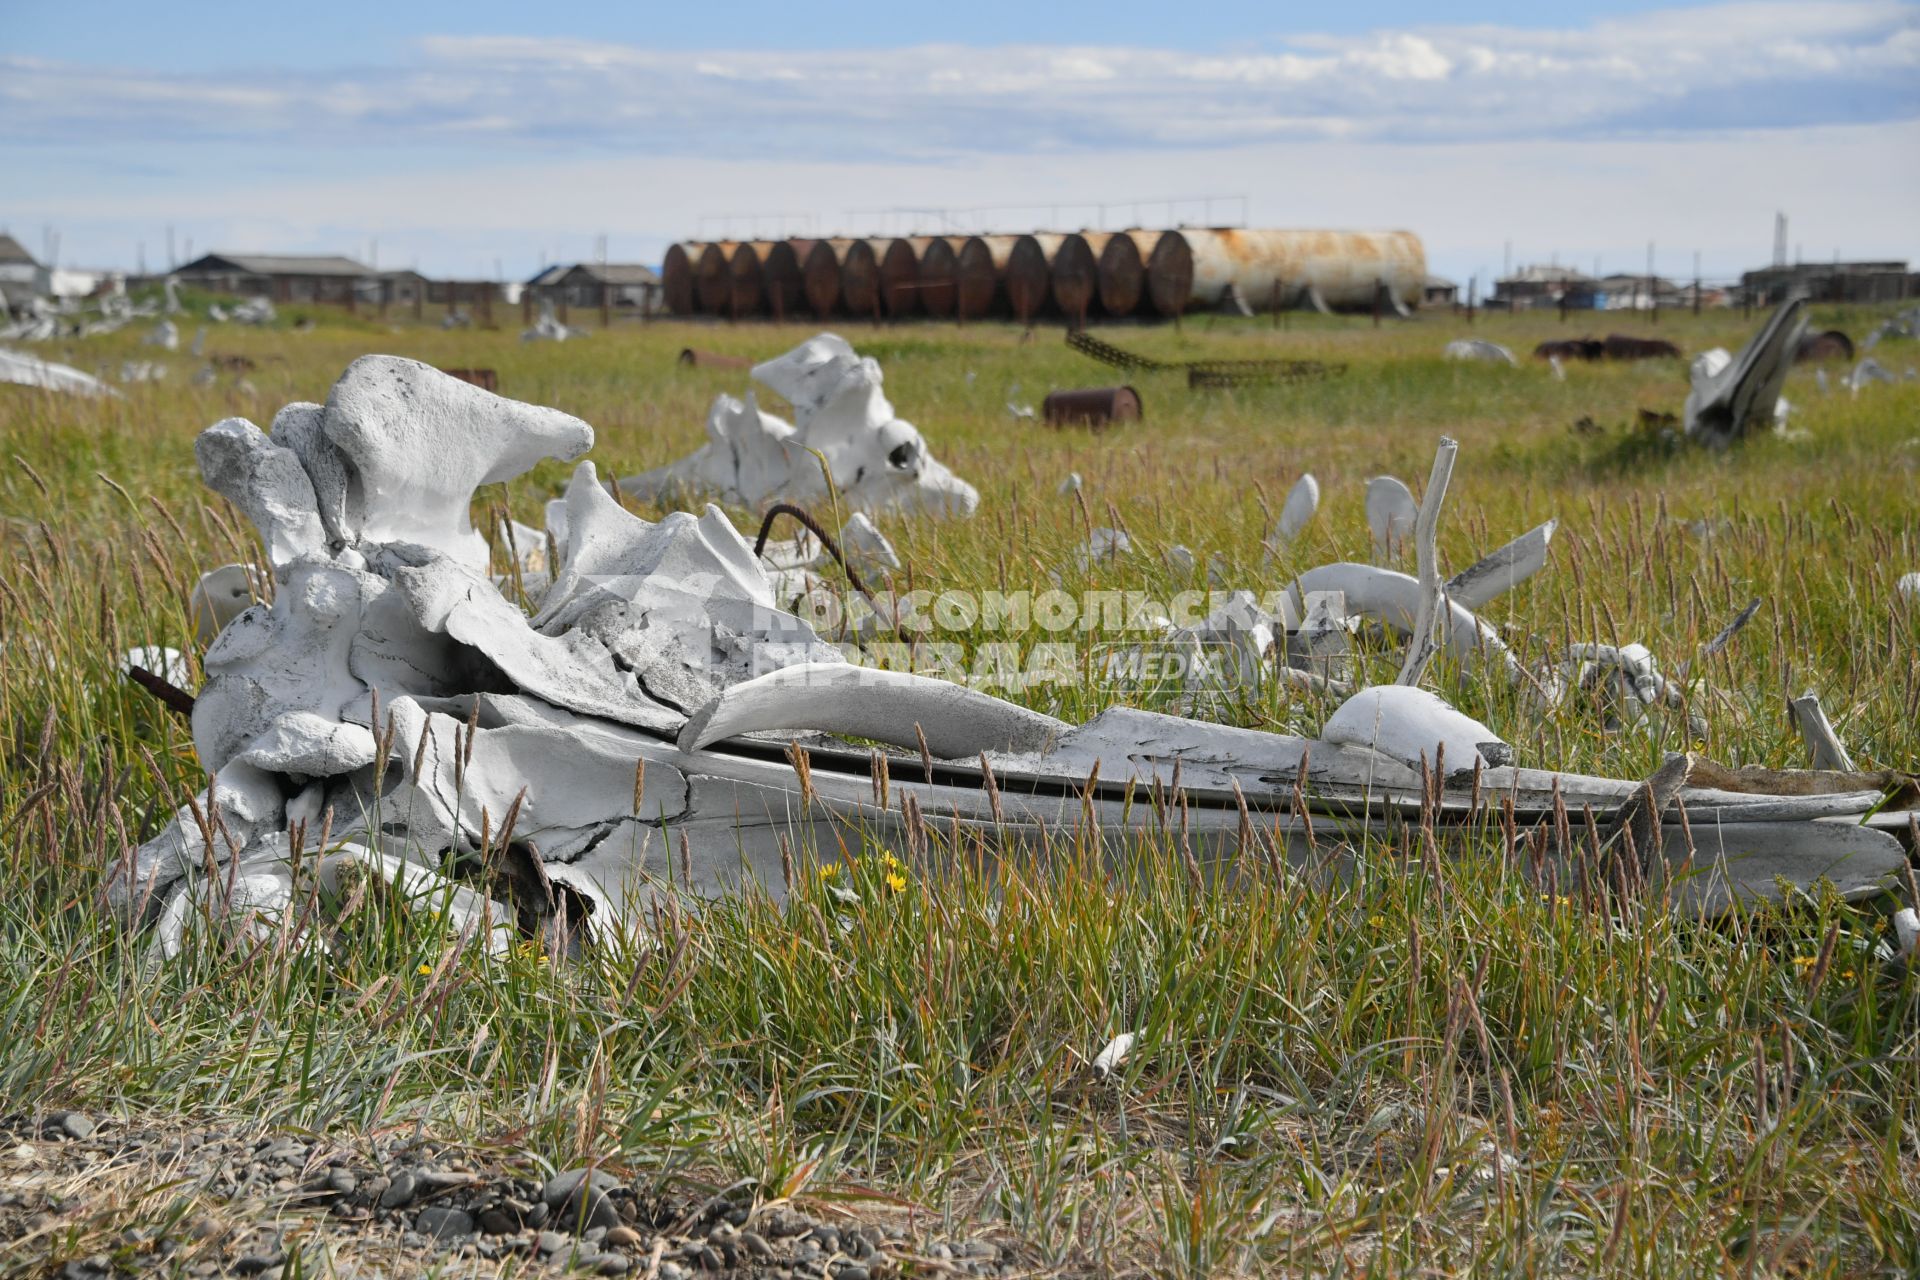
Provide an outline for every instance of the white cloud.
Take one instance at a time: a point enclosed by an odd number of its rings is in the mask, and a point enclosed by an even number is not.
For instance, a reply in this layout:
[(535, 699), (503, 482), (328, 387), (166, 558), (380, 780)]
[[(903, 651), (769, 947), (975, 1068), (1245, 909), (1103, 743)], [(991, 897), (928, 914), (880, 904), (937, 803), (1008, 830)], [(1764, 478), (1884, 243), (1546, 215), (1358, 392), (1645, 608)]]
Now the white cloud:
[[(1268, 51), (1227, 55), (1132, 47), (944, 46), (813, 51), (711, 50), (686, 54), (573, 39), (440, 36), (421, 41), (415, 61), (390, 72), (252, 72), (222, 80), (0, 58), (0, 85), (9, 97), (0, 142), (97, 142), (100, 138), (237, 139), (401, 147), (480, 130), (501, 142), (634, 151), (674, 147), (691, 154), (762, 155), (795, 147), (818, 154), (906, 159), (1046, 149), (1184, 146), (1205, 135), (1285, 141), (1296, 120), (1340, 122), (1314, 132), (1387, 141), (1622, 136), (1725, 128), (1742, 122), (1772, 126), (1915, 118), (1920, 111), (1920, 5), (1879, 0), (1810, 5), (1796, 1), (1680, 9), (1557, 29), (1438, 25), (1354, 36), (1299, 35)], [(648, 136), (635, 122), (672, 122), (671, 137)]]

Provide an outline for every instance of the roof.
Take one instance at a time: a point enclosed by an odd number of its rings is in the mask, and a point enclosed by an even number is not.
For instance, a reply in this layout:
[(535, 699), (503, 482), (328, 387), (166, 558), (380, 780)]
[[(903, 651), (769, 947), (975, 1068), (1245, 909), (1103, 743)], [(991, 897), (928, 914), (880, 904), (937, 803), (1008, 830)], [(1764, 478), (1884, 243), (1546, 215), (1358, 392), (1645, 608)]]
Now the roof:
[(179, 268), (178, 273), (233, 271), (255, 275), (339, 276), (361, 277), (380, 274), (353, 259), (340, 255), (315, 255), (210, 253)]
[(1524, 267), (1511, 276), (1507, 277), (1496, 283), (1587, 283), (1592, 279), (1574, 268), (1547, 264), (1532, 264)]
[(0, 262), (38, 264), (36, 259), (14, 238), (4, 233), (0, 233)]
[(1423, 287), (1427, 289), (1455, 289), (1459, 287), (1457, 282), (1441, 276), (1430, 274), (1424, 278)]
[(612, 285), (659, 284), (660, 278), (654, 270), (644, 264), (616, 263), (580, 263), (573, 269), (596, 281)]
[(557, 264), (544, 268), (526, 282), (530, 286), (541, 286), (554, 284), (572, 269), (572, 264)]

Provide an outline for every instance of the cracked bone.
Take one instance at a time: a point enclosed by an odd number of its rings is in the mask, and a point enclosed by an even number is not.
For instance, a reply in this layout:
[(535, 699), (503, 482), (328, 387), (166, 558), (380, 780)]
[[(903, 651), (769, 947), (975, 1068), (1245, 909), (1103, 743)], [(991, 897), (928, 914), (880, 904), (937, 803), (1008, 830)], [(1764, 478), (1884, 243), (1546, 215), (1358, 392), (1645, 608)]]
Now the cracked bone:
[[(1597, 704), (1609, 731), (1640, 723), (1654, 709), (1687, 710), (1686, 694), (1680, 685), (1664, 675), (1647, 646), (1637, 643), (1616, 646), (1596, 643), (1578, 643), (1568, 646), (1557, 674), (1566, 687), (1589, 697)], [(1698, 712), (1688, 710), (1689, 733), (1696, 738), (1705, 737), (1706, 724)]]
[[(876, 809), (869, 742), (945, 758), (941, 770), (894, 769), (895, 792), (967, 831), (999, 831), (1034, 847), (1083, 822), (1139, 831), (1143, 817), (1096, 776), (1179, 788), (1192, 802), (1193, 838), (1208, 858), (1233, 856), (1252, 807), (1271, 817), (1275, 848), (1308, 856), (1307, 824), (1340, 841), (1359, 840), (1417, 796), (1463, 811), (1469, 797), (1426, 788), (1414, 765), (1442, 742), (1453, 768), (1477, 756), (1527, 825), (1552, 822), (1556, 803), (1612, 811), (1642, 784), (1483, 763), (1497, 738), (1437, 714), (1411, 687), (1376, 694), (1315, 740), (1118, 709), (1078, 727), (954, 683), (855, 668), (774, 603), (766, 570), (719, 511), (646, 522), (619, 508), (590, 465), (579, 467), (551, 521), (568, 548), (536, 620), (502, 596), (484, 568), (393, 531), (351, 492), (364, 455), (334, 442), (323, 406), (290, 406), (267, 441), (239, 425), (216, 429), (208, 444), (215, 467), (289, 553), (274, 564), (271, 602), (245, 608), (218, 633), (203, 662), (209, 678), (193, 709), (195, 747), (214, 787), (116, 868), (105, 893), (115, 906), (188, 918), (219, 882), (246, 883), (245, 903), (274, 901), (284, 830), (319, 827), (426, 867), (470, 865), (493, 849), (539, 884), (546, 902), (515, 900), (536, 919), (588, 908), (588, 933), (639, 926), (656, 892), (724, 893), (750, 881), (779, 893), (782, 844), (821, 823), (838, 840), (871, 828), (910, 835), (911, 815)], [(1836, 816), (1892, 828), (1885, 775), (1813, 774), (1820, 786), (1740, 780), (1681, 789), (1718, 880), (1682, 901), (1701, 911), (1779, 892), (1776, 871), (1801, 885), (1826, 876), (1848, 897), (1880, 892), (1906, 857), (1884, 830), (1809, 822)], [(1344, 590), (1348, 607), (1408, 630), (1421, 606), (1415, 579), (1369, 566), (1329, 565), (1300, 575), (1295, 591)], [(1452, 603), (1434, 617), (1459, 658), (1517, 665), (1492, 630)], [(289, 455), (308, 476), (318, 514), (268, 478)], [(1272, 624), (1249, 613), (1208, 619), (1265, 651)], [(1669, 825), (1660, 842), (1669, 861), (1696, 855)], [(516, 429), (530, 454), (550, 444), (524, 419)], [(780, 759), (785, 744), (806, 746), (812, 765)], [(444, 475), (432, 474), (428, 492), (451, 505)], [(1312, 783), (1312, 799), (1293, 797), (1295, 782)], [(989, 788), (987, 770), (1018, 785)]]
[(170, 320), (162, 320), (142, 339), (145, 345), (156, 346), (168, 351), (178, 351), (180, 340), (179, 327)]
[(917, 428), (898, 418), (881, 390), (883, 375), (877, 361), (862, 357), (839, 335), (821, 333), (783, 356), (754, 367), (751, 377), (789, 400), (795, 412), (793, 425), (761, 410), (751, 393), (744, 402), (722, 394), (709, 412), (706, 444), (687, 459), (620, 481), (622, 491), (646, 501), (691, 492), (710, 492), (726, 500), (754, 507), (780, 500), (810, 503), (836, 492), (853, 510), (966, 517), (978, 506), (978, 492), (933, 458)]
[(1717, 348), (1696, 358), (1690, 369), (1691, 389), (1685, 401), (1683, 420), (1687, 437), (1707, 443), (1722, 445), (1746, 436), (1755, 426), (1783, 419), (1780, 394), (1807, 323), (1805, 299), (1796, 299), (1779, 307), (1735, 357)]
[(1378, 752), (1416, 772), (1445, 768), (1449, 778), (1473, 772), (1476, 761), (1483, 767), (1512, 766), (1513, 750), (1490, 728), (1456, 710), (1433, 693), (1410, 685), (1375, 685), (1356, 692), (1335, 711), (1322, 728), (1322, 739), (1332, 743), (1364, 748)]
[(1097, 565), (1112, 565), (1133, 552), (1131, 538), (1123, 531), (1107, 527), (1099, 527), (1092, 530), (1087, 542), (1076, 551), (1076, 561), (1082, 572), (1087, 572)]
[(1418, 515), (1418, 505), (1406, 484), (1392, 476), (1379, 476), (1368, 480), (1365, 501), (1365, 514), (1372, 537), (1375, 559), (1382, 562), (1395, 556), (1413, 533)]
[(511, 401), (421, 363), (390, 356), (366, 356), (354, 361), (329, 394), (320, 422), (320, 431), (350, 468), (361, 504), (358, 538), (380, 543), (409, 542), (426, 546), (483, 571), (489, 562), (486, 541), (469, 523), (469, 503), (477, 486), (517, 478), (548, 457), (570, 462), (592, 448), (593, 428), (566, 413)]
[(923, 733), (927, 750), (941, 759), (968, 758), (984, 752), (1040, 752), (1071, 728), (1065, 723), (954, 683), (907, 673), (837, 664), (793, 666), (728, 688), (688, 721), (678, 740), (683, 749), (693, 751), (745, 733), (804, 728), (880, 741), (909, 749), (919, 744)]
[(1545, 566), (1557, 520), (1550, 520), (1524, 533), (1448, 580), (1445, 586), (1445, 593), (1457, 603), (1470, 610), (1478, 610), (1532, 576)]
[(1798, 698), (1789, 700), (1789, 708), (1809, 749), (1811, 768), (1852, 772), (1856, 768), (1849, 753), (1839, 739), (1816, 694), (1809, 692)]

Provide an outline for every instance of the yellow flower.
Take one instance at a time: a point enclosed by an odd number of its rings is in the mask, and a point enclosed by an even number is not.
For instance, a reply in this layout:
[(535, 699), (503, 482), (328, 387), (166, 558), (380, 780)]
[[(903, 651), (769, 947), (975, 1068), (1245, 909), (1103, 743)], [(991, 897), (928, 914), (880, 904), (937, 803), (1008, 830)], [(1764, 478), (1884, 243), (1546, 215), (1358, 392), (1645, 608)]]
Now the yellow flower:
[(886, 874), (885, 881), (891, 890), (896, 893), (904, 892), (907, 886), (907, 881), (903, 874), (891, 871)]
[(895, 855), (890, 851), (885, 851), (881, 856), (882, 863), (889, 868), (895, 870), (901, 869), (902, 865)]
[(1385, 919), (1383, 915), (1375, 914), (1368, 917), (1367, 923), (1372, 928), (1377, 930), (1383, 928), (1385, 923)]
[(433, 971), (433, 967), (429, 964), (424, 962), (417, 966), (417, 973), (422, 976), (430, 975)]
[(1792, 963), (1803, 968), (1812, 966), (1817, 963), (1816, 957), (1808, 956), (1797, 956), (1792, 958)]
[(831, 863), (820, 867), (818, 871), (819, 878), (824, 881), (830, 880), (836, 877), (840, 871), (840, 863)]

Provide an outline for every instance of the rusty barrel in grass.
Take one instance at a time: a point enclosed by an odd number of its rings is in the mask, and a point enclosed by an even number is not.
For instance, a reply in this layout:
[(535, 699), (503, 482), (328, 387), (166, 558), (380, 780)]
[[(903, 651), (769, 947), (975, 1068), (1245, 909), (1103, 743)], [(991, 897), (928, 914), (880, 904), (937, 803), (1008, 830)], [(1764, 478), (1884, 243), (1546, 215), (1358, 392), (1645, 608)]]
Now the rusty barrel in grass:
[(1098, 428), (1118, 422), (1139, 421), (1144, 413), (1140, 394), (1130, 384), (1110, 387), (1065, 390), (1052, 392), (1043, 400), (1042, 417), (1047, 424), (1058, 427), (1076, 425)]

